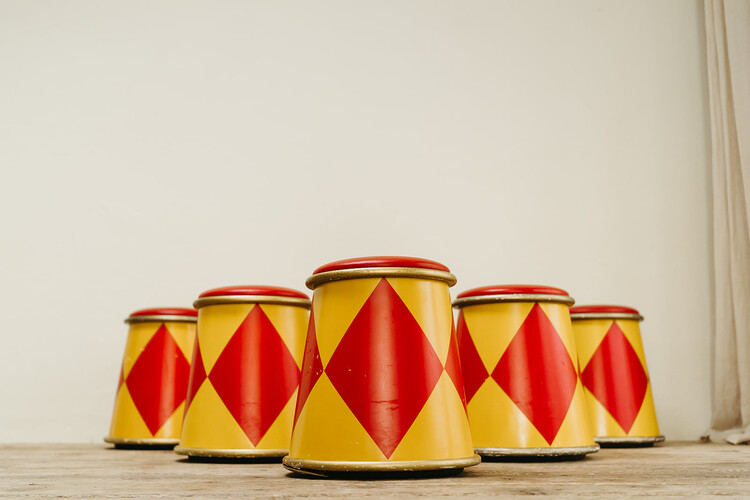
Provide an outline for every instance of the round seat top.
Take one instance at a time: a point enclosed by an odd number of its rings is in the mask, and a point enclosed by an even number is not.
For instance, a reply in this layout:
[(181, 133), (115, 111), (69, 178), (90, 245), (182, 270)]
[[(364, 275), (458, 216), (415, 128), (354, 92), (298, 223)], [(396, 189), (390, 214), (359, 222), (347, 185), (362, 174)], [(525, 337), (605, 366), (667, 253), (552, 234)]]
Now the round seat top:
[(629, 314), (640, 315), (639, 311), (633, 308), (623, 306), (611, 305), (584, 305), (572, 307), (570, 310), (571, 315), (576, 314)]
[(313, 273), (313, 275), (324, 273), (324, 272), (346, 270), (372, 268), (391, 268), (396, 267), (425, 269), (450, 272), (448, 267), (435, 261), (421, 258), (401, 256), (371, 256), (346, 259), (332, 262), (324, 265), (316, 269)]
[(130, 318), (145, 316), (184, 316), (197, 317), (199, 311), (189, 308), (176, 308), (149, 308), (136, 311), (130, 314)]
[(328, 282), (361, 278), (411, 278), (433, 280), (446, 283), (450, 287), (456, 283), (456, 278), (450, 271), (448, 267), (435, 261), (421, 258), (402, 256), (369, 256), (340, 260), (326, 264), (316, 269), (306, 281), (306, 286), (311, 289)]
[(230, 286), (217, 288), (206, 291), (199, 295), (199, 298), (226, 296), (262, 296), (285, 297), (306, 299), (310, 299), (305, 293), (289, 288), (273, 286), (251, 285), (243, 285), (241, 286)]
[(470, 289), (458, 294), (457, 298), (480, 297), (485, 296), (508, 295), (526, 294), (527, 295), (553, 295), (568, 296), (569, 294), (564, 290), (554, 287), (535, 285), (494, 285)]

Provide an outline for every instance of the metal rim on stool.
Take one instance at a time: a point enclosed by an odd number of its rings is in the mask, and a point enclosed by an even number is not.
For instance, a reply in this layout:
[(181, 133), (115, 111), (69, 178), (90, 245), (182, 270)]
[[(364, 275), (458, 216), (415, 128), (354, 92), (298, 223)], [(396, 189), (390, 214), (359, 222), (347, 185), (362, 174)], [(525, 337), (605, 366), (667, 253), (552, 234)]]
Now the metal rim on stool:
[(306, 281), (306, 286), (312, 290), (323, 284), (334, 281), (353, 279), (376, 278), (411, 278), (432, 280), (444, 282), (450, 287), (454, 285), (457, 281), (456, 277), (449, 272), (439, 270), (418, 268), (392, 267), (374, 267), (370, 268), (359, 268), (328, 271), (312, 275)]
[(595, 437), (594, 440), (601, 445), (616, 445), (653, 444), (665, 441), (665, 437), (662, 435), (657, 436), (648, 436), (644, 437), (640, 436), (628, 437)]
[(176, 453), (190, 457), (217, 458), (280, 458), (288, 454), (288, 450), (284, 449), (216, 449), (190, 448), (178, 446), (174, 449)]
[(599, 451), (600, 445), (596, 444), (591, 446), (575, 447), (553, 448), (475, 448), (475, 452), (482, 456), (491, 457), (552, 457), (581, 456)]
[(278, 296), (264, 295), (234, 295), (230, 296), (215, 296), (201, 297), (194, 301), (193, 306), (197, 309), (207, 306), (212, 305), (241, 304), (267, 304), (288, 305), (301, 307), (309, 309), (311, 306), (311, 301), (305, 298)]
[(121, 438), (108, 436), (103, 438), (104, 442), (117, 445), (138, 446), (175, 446), (179, 443), (179, 439), (169, 438)]
[(518, 294), (501, 294), (474, 296), (459, 298), (453, 301), (452, 306), (455, 308), (459, 308), (474, 305), (478, 305), (494, 303), (521, 302), (542, 302), (559, 303), (567, 305), (571, 305), (575, 302), (573, 298), (567, 295), (537, 294)]
[(639, 314), (629, 313), (571, 313), (571, 321), (592, 320), (600, 319), (607, 320), (631, 320), (640, 322), (644, 320), (643, 316)]
[(143, 315), (141, 316), (132, 316), (125, 319), (124, 323), (128, 324), (150, 322), (174, 322), (197, 323), (197, 317), (193, 316), (171, 315)]
[(289, 471), (305, 474), (324, 476), (328, 473), (338, 473), (342, 472), (357, 473), (382, 472), (417, 472), (461, 469), (480, 464), (481, 456), (475, 454), (471, 457), (456, 459), (412, 461), (391, 461), (375, 462), (353, 461), (327, 461), (298, 459), (285, 456), (282, 463)]

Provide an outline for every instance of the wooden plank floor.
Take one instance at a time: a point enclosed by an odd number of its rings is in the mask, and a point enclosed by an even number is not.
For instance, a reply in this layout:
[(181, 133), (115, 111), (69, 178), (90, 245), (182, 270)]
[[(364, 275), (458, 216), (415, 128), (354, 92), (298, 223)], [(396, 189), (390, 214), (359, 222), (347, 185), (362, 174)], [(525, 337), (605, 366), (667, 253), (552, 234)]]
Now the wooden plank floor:
[(296, 497), (388, 496), (395, 497), (425, 496), (432, 497), (460, 495), (478, 497), (528, 495), (583, 496), (704, 496), (719, 495), (750, 496), (750, 447), (699, 443), (670, 443), (659, 447), (634, 449), (605, 449), (581, 461), (536, 463), (483, 463), (454, 477), (420, 479), (360, 480), (323, 480), (302, 478), (289, 474), (278, 464), (192, 463), (168, 451), (115, 450), (104, 445), (0, 445), (0, 496), (10, 498), (72, 497), (77, 498), (123, 498), (180, 497), (213, 498), (240, 496), (273, 498)]

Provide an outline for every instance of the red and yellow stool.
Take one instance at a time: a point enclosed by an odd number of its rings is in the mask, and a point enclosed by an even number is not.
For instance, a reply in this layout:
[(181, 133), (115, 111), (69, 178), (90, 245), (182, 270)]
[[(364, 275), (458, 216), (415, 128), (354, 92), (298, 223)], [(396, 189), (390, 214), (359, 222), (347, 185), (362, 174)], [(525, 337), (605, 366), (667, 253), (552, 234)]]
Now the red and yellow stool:
[(578, 375), (576, 347), (568, 309), (574, 300), (563, 290), (550, 287), (526, 285), (506, 285), (477, 288), (459, 294), (453, 305), (460, 310), (458, 318), (458, 341), (467, 399), (468, 413), (475, 451), (485, 457), (580, 457), (599, 450), (590, 428), (583, 388)]
[(298, 291), (286, 288), (265, 286), (239, 286), (214, 289), (201, 294), (194, 304), (198, 311), (198, 336), (190, 379), (182, 435), (176, 452), (195, 458), (242, 458), (283, 457), (288, 451), (300, 374), (310, 303), (308, 296)]
[(463, 396), (463, 386), (450, 304), (449, 288), (456, 280), (447, 267), (434, 261), (404, 257), (371, 257), (339, 261), (318, 268), (306, 283), (314, 292), (290, 453), (282, 462), (291, 471), (320, 475), (334, 475), (360, 472), (427, 471), (458, 471), (479, 463), (480, 459), (473, 451)]
[(122, 364), (111, 425), (110, 432), (104, 440), (118, 447), (136, 447), (173, 446), (178, 443), (181, 429), (196, 327), (197, 313), (194, 309), (174, 308), (142, 309), (133, 313), (124, 321), (129, 324), (129, 332)]
[(639, 325), (643, 318), (635, 308), (605, 305), (571, 307), (571, 317), (576, 338), (582, 382), (584, 386), (596, 442), (603, 446), (650, 446), (665, 439), (659, 431)]

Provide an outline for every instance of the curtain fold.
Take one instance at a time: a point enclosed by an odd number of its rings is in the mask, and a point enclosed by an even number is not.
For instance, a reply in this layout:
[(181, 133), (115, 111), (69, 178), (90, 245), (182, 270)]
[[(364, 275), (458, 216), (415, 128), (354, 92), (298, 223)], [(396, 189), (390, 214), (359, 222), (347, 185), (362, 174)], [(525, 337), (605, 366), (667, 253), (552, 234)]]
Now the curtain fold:
[(735, 444), (750, 442), (750, 122), (750, 0), (705, 0), (705, 13), (710, 112), (711, 116), (715, 290), (715, 307), (713, 403), (712, 420), (708, 436), (713, 441), (725, 440)]

